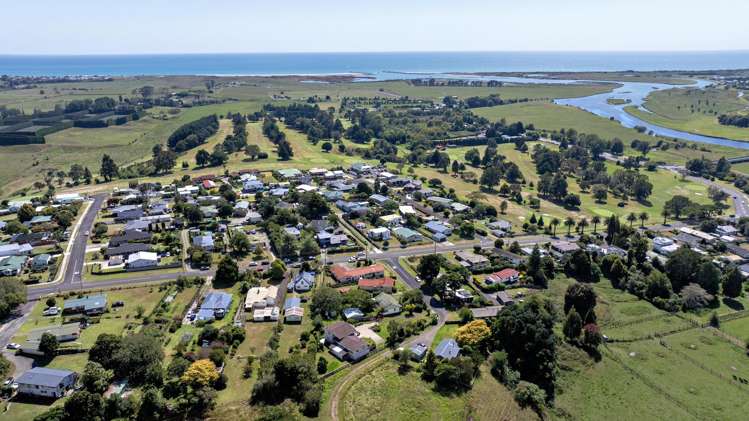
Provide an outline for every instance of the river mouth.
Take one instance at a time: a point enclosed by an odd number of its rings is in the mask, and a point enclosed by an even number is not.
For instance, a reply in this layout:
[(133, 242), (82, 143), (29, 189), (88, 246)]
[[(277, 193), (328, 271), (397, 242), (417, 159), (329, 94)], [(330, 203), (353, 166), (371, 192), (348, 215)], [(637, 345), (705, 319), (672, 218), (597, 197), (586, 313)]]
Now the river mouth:
[(612, 84), (617, 86), (613, 91), (584, 97), (557, 99), (552, 102), (558, 105), (573, 106), (601, 117), (616, 121), (626, 128), (645, 127), (643, 137), (650, 134), (663, 137), (740, 149), (749, 150), (749, 142), (740, 140), (695, 134), (658, 125), (648, 122), (628, 113), (624, 108), (634, 106), (643, 111), (650, 112), (642, 106), (647, 96), (654, 91), (689, 87), (703, 89), (714, 82), (698, 79), (692, 84), (669, 84), (661, 83), (620, 81), (546, 78), (542, 73), (532, 73), (532, 77), (510, 76), (491, 76), (475, 75), (456, 72), (450, 73), (426, 73), (384, 72), (378, 75), (377, 80), (416, 79), (450, 79), (495, 81), (511, 84)]

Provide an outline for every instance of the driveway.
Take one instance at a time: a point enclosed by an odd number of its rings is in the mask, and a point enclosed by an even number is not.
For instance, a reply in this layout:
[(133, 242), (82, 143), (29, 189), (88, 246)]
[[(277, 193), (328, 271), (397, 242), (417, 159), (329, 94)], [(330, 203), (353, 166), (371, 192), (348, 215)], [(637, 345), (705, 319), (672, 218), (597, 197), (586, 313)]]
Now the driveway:
[(355, 328), (359, 334), (360, 338), (368, 338), (372, 340), (377, 344), (384, 343), (384, 339), (376, 333), (372, 328), (378, 324), (377, 322), (373, 322), (369, 323), (363, 324)]

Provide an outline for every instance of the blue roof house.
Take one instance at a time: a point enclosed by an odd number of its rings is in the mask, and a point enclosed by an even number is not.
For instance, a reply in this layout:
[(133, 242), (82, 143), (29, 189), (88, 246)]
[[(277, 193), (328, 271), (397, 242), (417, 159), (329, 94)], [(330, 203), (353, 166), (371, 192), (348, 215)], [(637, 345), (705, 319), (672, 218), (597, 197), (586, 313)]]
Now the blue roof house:
[(443, 339), (438, 345), (435, 350), (435, 356), (450, 360), (457, 357), (460, 352), (460, 348), (456, 341), (451, 338)]
[(310, 291), (314, 287), (315, 283), (315, 272), (306, 272), (302, 271), (297, 274), (287, 285), (287, 291), (292, 292), (292, 291), (303, 292)]
[(207, 294), (201, 305), (196, 317), (197, 320), (206, 321), (223, 318), (228, 312), (231, 306), (232, 300), (232, 295), (227, 293), (219, 292), (212, 292)]

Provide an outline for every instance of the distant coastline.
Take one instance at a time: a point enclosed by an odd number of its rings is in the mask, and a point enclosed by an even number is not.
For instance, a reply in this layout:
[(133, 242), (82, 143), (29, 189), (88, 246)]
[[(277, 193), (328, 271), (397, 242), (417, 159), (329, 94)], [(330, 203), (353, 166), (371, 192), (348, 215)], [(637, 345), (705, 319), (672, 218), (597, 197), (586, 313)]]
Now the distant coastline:
[(0, 74), (15, 76), (69, 76), (80, 75), (119, 76), (172, 76), (183, 75), (242, 76), (358, 76), (379, 79), (409, 78), (418, 75), (453, 73), (469, 74), (554, 73), (586, 72), (661, 71), (698, 71), (740, 69), (749, 69), (749, 51), (730, 51), (726, 52), (541, 52), (424, 52), (402, 53), (265, 53), (243, 54), (173, 54), (137, 55), (0, 55)]

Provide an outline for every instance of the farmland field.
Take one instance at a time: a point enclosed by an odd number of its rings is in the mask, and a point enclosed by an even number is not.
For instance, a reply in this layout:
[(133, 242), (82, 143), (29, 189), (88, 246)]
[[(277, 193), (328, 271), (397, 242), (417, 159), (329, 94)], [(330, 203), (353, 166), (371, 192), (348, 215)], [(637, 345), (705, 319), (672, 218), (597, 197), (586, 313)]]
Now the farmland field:
[[(504, 118), (509, 122), (520, 121), (533, 124), (538, 128), (553, 131), (563, 129), (573, 128), (581, 133), (596, 134), (602, 138), (607, 139), (620, 138), (625, 144), (625, 153), (634, 154), (629, 147), (632, 140), (637, 139), (647, 140), (648, 136), (633, 129), (625, 128), (615, 121), (611, 121), (593, 114), (573, 107), (557, 105), (549, 103), (526, 103), (476, 109), (475, 113), (495, 121)], [(745, 151), (731, 148), (709, 145), (694, 144), (695, 148), (671, 148), (666, 151), (653, 151), (647, 155), (651, 160), (667, 162), (677, 164), (684, 164), (687, 160), (703, 156), (707, 158), (716, 160), (723, 156), (729, 157), (745, 155)]]
[(738, 97), (737, 91), (732, 89), (672, 89), (654, 92), (647, 97), (643, 105), (649, 112), (642, 111), (633, 106), (625, 107), (626, 112), (651, 123), (697, 134), (749, 141), (749, 129), (719, 124), (716, 118), (721, 114), (742, 111), (749, 109), (749, 103), (746, 99)]
[(357, 380), (347, 392), (343, 399), (343, 420), (407, 420), (411, 421), (424, 420), (463, 420), (472, 417), (476, 419), (496, 419), (533, 420), (538, 418), (533, 411), (520, 409), (513, 399), (512, 394), (493, 378), (487, 370), (482, 370), (481, 376), (476, 380), (472, 390), (463, 394), (442, 394), (431, 389), (432, 385), (423, 381), (416, 370), (412, 369), (406, 374), (398, 374), (397, 365), (390, 361), (386, 361)]

